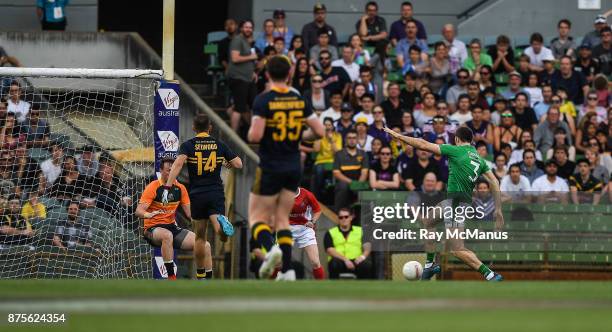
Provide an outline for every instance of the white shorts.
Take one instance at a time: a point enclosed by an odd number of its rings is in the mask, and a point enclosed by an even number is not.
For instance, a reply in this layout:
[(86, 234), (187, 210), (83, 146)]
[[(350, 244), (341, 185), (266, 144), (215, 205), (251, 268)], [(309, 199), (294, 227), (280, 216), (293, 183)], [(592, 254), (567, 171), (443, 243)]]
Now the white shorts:
[(312, 245), (317, 245), (315, 233), (313, 229), (309, 227), (302, 225), (290, 225), (291, 230), (294, 243), (298, 248), (303, 248)]

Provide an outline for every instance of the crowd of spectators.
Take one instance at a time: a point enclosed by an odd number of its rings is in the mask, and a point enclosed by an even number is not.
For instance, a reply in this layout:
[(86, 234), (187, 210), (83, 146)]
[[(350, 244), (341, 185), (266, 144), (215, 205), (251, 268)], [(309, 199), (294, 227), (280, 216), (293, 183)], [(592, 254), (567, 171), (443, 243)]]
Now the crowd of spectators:
[[(564, 18), (557, 21), (558, 35), (547, 44), (541, 33), (535, 32), (529, 37), (529, 45), (513, 45), (511, 36), (499, 35), (493, 45), (485, 45), (477, 39), (461, 42), (452, 23), (441, 28), (442, 41), (428, 42), (424, 25), (413, 16), (413, 5), (407, 1), (401, 4), (398, 20), (389, 25), (378, 13), (378, 4), (372, 0), (366, 4), (364, 13), (355, 24), (355, 33), (347, 40), (339, 40), (335, 28), (326, 21), (325, 4), (316, 4), (313, 10), (314, 20), (303, 27), (300, 34), (286, 25), (286, 12), (280, 9), (273, 12), (273, 18), (264, 20), (262, 34), (253, 34), (253, 22), (244, 20), (238, 28), (234, 20), (228, 20), (227, 57), (229, 79), (236, 74), (236, 66), (249, 66), (243, 77), (258, 91), (245, 97), (244, 89), (230, 89), (233, 101), (229, 111), (234, 114), (249, 114), (249, 106), (255, 94), (266, 89), (264, 71), (267, 58), (277, 54), (287, 55), (293, 64), (291, 86), (305, 97), (326, 127), (326, 136), (314, 142), (301, 142), (306, 174), (312, 174), (310, 186), (319, 199), (333, 206), (337, 211), (352, 204), (359, 190), (398, 190), (421, 191), (426, 174), (434, 174), (436, 190), (444, 190), (448, 174), (447, 160), (393, 141), (382, 129), (385, 125), (402, 134), (423, 138), (431, 142), (452, 144), (455, 130), (461, 125), (472, 129), (477, 150), (497, 176), (508, 200), (518, 196), (531, 201), (547, 201), (600, 203), (602, 197), (612, 200), (612, 186), (608, 184), (612, 170), (612, 125), (610, 80), (612, 73), (612, 31), (606, 21), (607, 14), (595, 17), (594, 30), (586, 34), (579, 45), (571, 32), (571, 21)], [(249, 116), (235, 115), (234, 128), (248, 124)], [(536, 190), (544, 195), (523, 195)], [(592, 195), (576, 195), (575, 192), (588, 192)], [(264, 79), (257, 84), (250, 77)]]
[[(91, 232), (88, 225), (78, 218), (79, 210), (94, 208), (105, 210), (110, 215), (118, 218), (131, 215), (132, 203), (130, 195), (120, 183), (115, 172), (115, 163), (110, 156), (98, 152), (94, 146), (87, 145), (79, 149), (72, 148), (67, 140), (51, 139), (50, 127), (40, 110), (38, 104), (23, 100), (24, 90), (18, 81), (8, 83), (7, 98), (0, 101), (0, 247), (17, 244), (30, 245), (41, 243), (51, 244), (64, 249), (80, 245), (91, 246)], [(45, 225), (44, 221), (48, 216), (46, 202), (52, 202), (67, 213), (66, 220), (58, 220), (59, 226), (54, 230), (36, 229), (35, 225)], [(35, 241), (36, 236), (46, 241), (40, 242)]]

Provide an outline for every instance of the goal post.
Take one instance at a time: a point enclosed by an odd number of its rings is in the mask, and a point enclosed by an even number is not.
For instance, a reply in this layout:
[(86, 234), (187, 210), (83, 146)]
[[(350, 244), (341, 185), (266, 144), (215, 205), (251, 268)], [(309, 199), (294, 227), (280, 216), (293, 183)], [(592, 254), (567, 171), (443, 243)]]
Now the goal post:
[(151, 248), (142, 238), (141, 223), (133, 214), (143, 187), (155, 178), (156, 116), (156, 95), (164, 83), (162, 70), (133, 69), (27, 68), (2, 67), (0, 71), (4, 83), (0, 91), (0, 211), (0, 278), (152, 278)]

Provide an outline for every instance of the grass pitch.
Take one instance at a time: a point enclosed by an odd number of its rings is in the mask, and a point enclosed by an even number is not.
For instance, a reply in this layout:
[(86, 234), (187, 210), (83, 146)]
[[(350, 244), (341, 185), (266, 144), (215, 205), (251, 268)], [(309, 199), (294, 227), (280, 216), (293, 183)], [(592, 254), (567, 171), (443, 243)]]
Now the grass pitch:
[[(0, 331), (128, 331), (133, 332), (202, 330), (207, 331), (317, 331), (494, 331), (607, 331), (612, 324), (612, 282), (504, 282), (500, 283), (470, 282), (308, 281), (281, 283), (255, 281), (214, 281), (202, 282), (182, 280), (176, 282), (145, 280), (1, 280), (0, 285)], [(67, 321), (63, 324), (7, 324), (8, 312), (66, 313)]]

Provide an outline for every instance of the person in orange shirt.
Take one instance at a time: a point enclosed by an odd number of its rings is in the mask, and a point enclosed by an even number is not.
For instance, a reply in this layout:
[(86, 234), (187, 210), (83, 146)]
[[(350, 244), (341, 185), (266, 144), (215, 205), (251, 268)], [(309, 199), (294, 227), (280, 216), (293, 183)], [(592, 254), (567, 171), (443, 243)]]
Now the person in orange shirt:
[[(207, 253), (204, 259), (195, 261), (198, 269), (205, 269), (207, 278), (212, 277), (212, 260), (209, 242), (195, 241), (195, 233), (179, 227), (175, 221), (176, 209), (181, 206), (187, 218), (191, 220), (191, 214), (190, 201), (187, 190), (184, 185), (175, 180), (168, 195), (169, 201), (167, 205), (162, 204), (162, 193), (173, 163), (174, 159), (163, 159), (160, 168), (161, 178), (153, 181), (147, 185), (143, 192), (135, 213), (137, 217), (144, 219), (144, 239), (153, 246), (161, 247), (162, 255), (169, 279), (176, 280), (173, 258), (175, 249), (190, 250), (196, 250)], [(201, 245), (205, 248), (194, 248)]]

